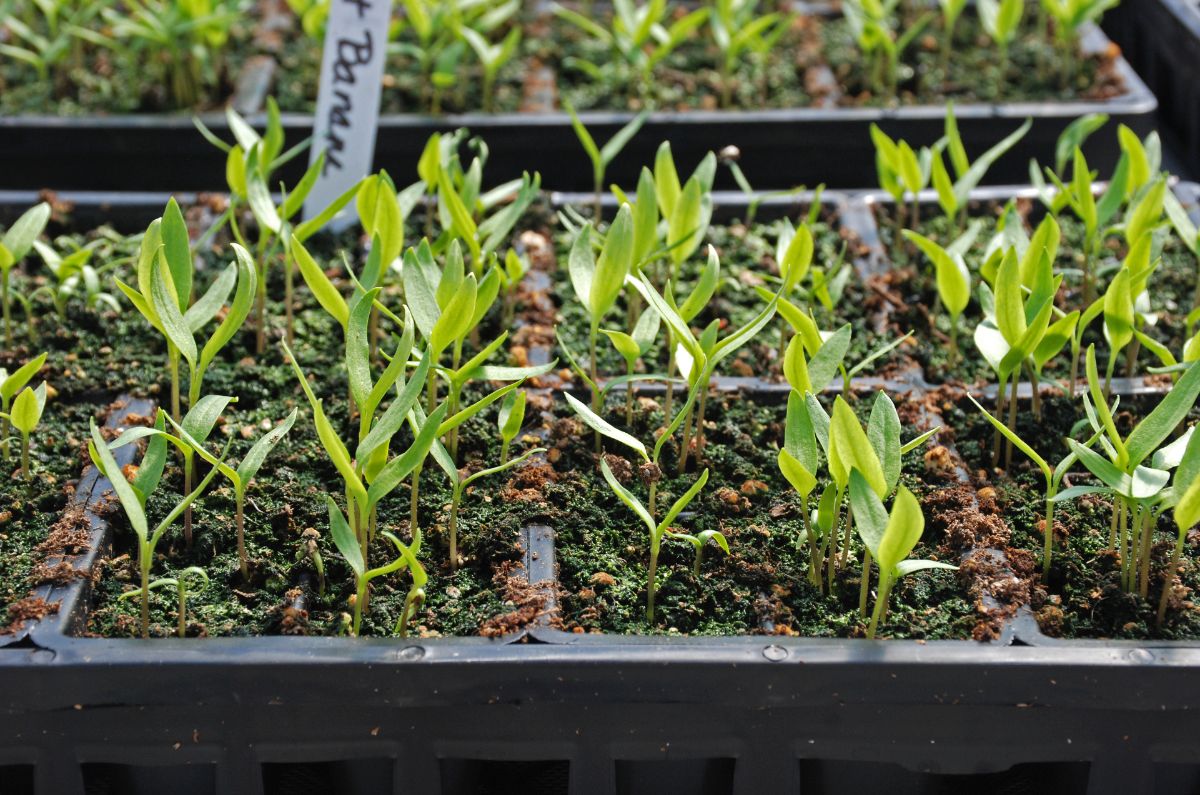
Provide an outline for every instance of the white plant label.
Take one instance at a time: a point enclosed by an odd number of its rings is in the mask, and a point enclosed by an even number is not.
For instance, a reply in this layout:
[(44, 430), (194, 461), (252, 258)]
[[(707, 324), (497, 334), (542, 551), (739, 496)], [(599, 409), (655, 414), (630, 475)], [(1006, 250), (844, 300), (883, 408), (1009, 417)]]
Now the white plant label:
[[(323, 151), (325, 155), (324, 167), (305, 203), (304, 214), (307, 219), (318, 214), (372, 170), (392, 0), (333, 0), (327, 22), (310, 156), (311, 165)], [(352, 204), (329, 225), (336, 229), (349, 225), (353, 211)]]

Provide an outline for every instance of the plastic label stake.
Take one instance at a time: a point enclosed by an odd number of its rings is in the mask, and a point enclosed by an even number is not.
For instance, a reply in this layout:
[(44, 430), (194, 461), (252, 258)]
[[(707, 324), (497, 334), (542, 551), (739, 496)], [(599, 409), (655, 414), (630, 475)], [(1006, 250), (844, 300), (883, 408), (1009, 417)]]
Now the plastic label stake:
[[(381, 83), (386, 57), (387, 33), (391, 16), (392, 0), (333, 0), (327, 22), (310, 156), (310, 165), (323, 151), (326, 157), (324, 167), (305, 203), (304, 216), (309, 219), (321, 212), (338, 197), (371, 171), (380, 107)], [(352, 211), (344, 211), (329, 225), (335, 229), (343, 228), (351, 222)]]

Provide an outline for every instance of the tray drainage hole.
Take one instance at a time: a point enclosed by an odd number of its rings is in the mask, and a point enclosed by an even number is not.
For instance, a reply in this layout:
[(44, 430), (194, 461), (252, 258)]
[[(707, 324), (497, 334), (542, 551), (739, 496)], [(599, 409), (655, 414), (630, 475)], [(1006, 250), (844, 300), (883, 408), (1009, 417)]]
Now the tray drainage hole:
[(1085, 762), (1045, 762), (1016, 764), (1006, 770), (971, 774), (947, 774), (912, 771), (898, 764), (855, 760), (830, 760), (808, 759), (801, 761), (801, 791), (806, 795), (858, 795), (865, 792), (887, 792), (891, 795), (956, 795), (969, 792), (973, 795), (1041, 795), (1048, 792), (1057, 795), (1086, 795), (1090, 765)]
[(4, 795), (34, 795), (34, 765), (10, 764), (8, 765), (0, 765), (0, 792)]
[(442, 795), (567, 795), (570, 769), (568, 760), (498, 760), (442, 758), (440, 762)]
[(81, 766), (85, 795), (161, 795), (166, 792), (172, 795), (214, 795), (216, 791), (216, 766), (211, 763), (179, 765), (144, 766), (106, 763), (86, 763)]
[(393, 791), (395, 762), (389, 758), (364, 758), (359, 759), (290, 763), (266, 763), (262, 765), (263, 795), (374, 795)]
[(616, 791), (618, 795), (658, 795), (669, 792), (688, 793), (692, 795), (730, 795), (733, 790), (735, 758), (699, 758), (693, 759), (650, 760), (617, 760), (616, 765)]

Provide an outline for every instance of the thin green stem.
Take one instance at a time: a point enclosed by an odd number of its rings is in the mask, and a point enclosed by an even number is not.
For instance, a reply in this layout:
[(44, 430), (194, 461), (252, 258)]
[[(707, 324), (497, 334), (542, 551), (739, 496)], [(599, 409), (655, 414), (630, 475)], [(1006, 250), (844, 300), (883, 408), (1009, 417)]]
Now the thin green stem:
[(659, 544), (656, 539), (652, 539), (648, 572), (647, 615), (647, 622), (653, 625), (655, 618), (656, 574), (659, 550)]
[(1185, 541), (1186, 533), (1180, 533), (1177, 538), (1168, 567), (1164, 575), (1163, 588), (1159, 603), (1156, 619), (1156, 627), (1160, 628), (1164, 622), (1169, 602), (1169, 598), (1175, 578), (1180, 576), (1180, 561)]
[(868, 547), (864, 552), (859, 598), (859, 610), (860, 614), (864, 619), (867, 615), (867, 602), (869, 590), (870, 577), (872, 558), (872, 553)]
[(23, 479), (27, 482), (31, 480), (30, 453), (30, 437), (28, 433), (22, 432), (22, 443), (21, 468)]
[(887, 573), (881, 570), (880, 575), (880, 584), (871, 620), (867, 632), (867, 639), (874, 639), (876, 635), (877, 629), (882, 617), (885, 613), (892, 585), (892, 577)]

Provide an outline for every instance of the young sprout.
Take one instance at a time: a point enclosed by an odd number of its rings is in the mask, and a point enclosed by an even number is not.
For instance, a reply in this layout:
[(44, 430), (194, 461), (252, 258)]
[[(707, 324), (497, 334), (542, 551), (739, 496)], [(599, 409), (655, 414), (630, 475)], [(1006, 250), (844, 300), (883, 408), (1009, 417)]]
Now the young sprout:
[[(705, 409), (709, 384), (718, 364), (761, 332), (773, 318), (782, 296), (793, 290), (800, 274), (794, 270), (786, 275), (779, 290), (759, 313), (742, 327), (733, 331), (723, 339), (719, 338), (720, 321), (712, 322), (699, 337), (694, 334), (682, 314), (683, 308), (676, 308), (669, 284), (665, 298), (657, 292), (644, 274), (626, 280), (662, 318), (671, 333), (670, 339), (676, 347), (675, 363), (689, 384), (689, 398), (698, 393), (699, 402), (695, 426), (697, 430), (697, 451), (703, 451)], [(679, 471), (681, 475), (686, 469), (692, 440), (693, 418), (690, 405), (683, 416), (684, 433), (679, 459)], [(715, 248), (709, 247), (710, 269), (716, 260)]]
[(940, 67), (944, 81), (948, 76), (948, 71), (951, 49), (952, 49), (956, 25), (967, 4), (967, 0), (937, 0), (942, 11), (943, 33), (940, 49)]
[(879, 588), (867, 633), (868, 639), (873, 639), (881, 621), (886, 620), (889, 596), (896, 580), (902, 576), (929, 569), (957, 569), (956, 566), (933, 560), (913, 560), (907, 559), (924, 532), (925, 521), (920, 505), (915, 496), (904, 486), (899, 487), (890, 513), (886, 511), (877, 491), (858, 470), (854, 468), (850, 475), (850, 498), (857, 520), (858, 533), (867, 549), (879, 566)]
[[(913, 228), (919, 227), (919, 193), (930, 183), (935, 151), (927, 147), (915, 150), (904, 140), (894, 141), (875, 124), (871, 123), (870, 132), (875, 148), (876, 168), (880, 187), (895, 200), (895, 230), (900, 231), (905, 208), (904, 201), (906, 194), (911, 196), (911, 206), (906, 223)], [(898, 233), (893, 240), (893, 245), (898, 244)]]
[[(1046, 342), (1054, 309), (1054, 299), (1063, 276), (1051, 276), (1051, 265), (1045, 248), (1040, 251), (1031, 246), (1025, 259), (1031, 269), (1026, 271), (1029, 281), (1022, 277), (1022, 262), (1018, 260), (1015, 249), (1011, 248), (1000, 254), (1000, 263), (995, 273), (995, 294), (982, 282), (979, 292), (986, 320), (976, 327), (974, 337), (976, 345), (985, 359), (997, 374), (998, 384), (996, 415), (1001, 415), (1006, 402), (1009, 409), (1007, 424), (1009, 430), (1015, 430), (1018, 382), (1021, 367), (1041, 349), (1042, 355), (1038, 357), (1044, 363), (1053, 353), (1046, 354), (1056, 343), (1060, 349), (1065, 340), (1057, 336)], [(999, 465), (1000, 437), (998, 432), (994, 438), (993, 466)], [(1005, 468), (1011, 465), (1011, 444), (1006, 446)], [(1011, 396), (1006, 401), (1005, 391), (1011, 379)]]
[(516, 300), (519, 288), (530, 268), (528, 260), (525, 256), (518, 255), (514, 249), (509, 249), (505, 256), (503, 268), (499, 270), (502, 281), (502, 304), (500, 325), (507, 328), (513, 326), (516, 304)]
[(50, 218), (51, 208), (48, 203), (42, 202), (22, 214), (4, 234), (0, 239), (0, 307), (2, 307), (6, 348), (13, 348), (13, 336), (11, 314), (10, 289), (11, 271), (29, 252), (37, 238), (45, 228)]
[(14, 399), (11, 413), (8, 417), (13, 427), (21, 433), (22, 442), (21, 453), (21, 468), (23, 480), (29, 481), (33, 478), (30, 462), (30, 437), (40, 421), (47, 397), (47, 385), (43, 381), (36, 389), (27, 387)]
[(235, 522), (240, 569), (243, 580), (249, 582), (249, 558), (245, 547), (244, 518), (247, 491), (268, 455), (293, 427), (299, 411), (294, 408), (287, 418), (256, 441), (235, 469), (224, 463), (220, 463), (204, 449), (203, 442), (191, 437), (187, 429), (187, 420), (176, 428), (185, 443), (184, 448), (191, 447), (209, 464), (217, 467), (234, 488), (235, 498)]
[(473, 483), (483, 478), (503, 472), (518, 466), (535, 454), (544, 453), (546, 448), (532, 448), (516, 458), (506, 460), (496, 466), (480, 470), (464, 477), (459, 470), (447, 471), (452, 486), (451, 508), (448, 529), (450, 565), (453, 572), (459, 567), (458, 541), (458, 523), (461, 503), (466, 489)]
[(498, 416), (497, 423), (502, 442), (500, 464), (505, 465), (509, 459), (509, 448), (519, 433), (524, 422), (526, 406), (526, 392), (522, 390), (517, 390), (508, 394), (502, 401)]
[[(1184, 451), (1178, 462), (1173, 478), (1171, 489), (1177, 533), (1158, 609), (1156, 624), (1160, 627), (1164, 621), (1174, 578), (1180, 574), (1180, 561), (1188, 533), (1200, 520), (1200, 434), (1193, 428), (1189, 430)], [(1178, 445), (1179, 440), (1171, 446)]]
[[(91, 440), (88, 447), (91, 460), (103, 476), (108, 479), (138, 539), (138, 558), (141, 577), (141, 634), (144, 639), (149, 637), (149, 575), (158, 543), (178, 518), (207, 487), (218, 471), (217, 467), (212, 468), (195, 490), (183, 497), (159, 524), (151, 531), (147, 518), (145, 502), (158, 485), (166, 455), (165, 441), (156, 446), (153, 439), (133, 482), (128, 481), (115, 459), (99, 428), (91, 422)], [(224, 459), (224, 452), (219, 460)]]
[(734, 71), (739, 61), (748, 53), (753, 53), (761, 57), (771, 50), (787, 30), (792, 21), (791, 15), (776, 12), (757, 16), (758, 0), (715, 0), (712, 5), (709, 21), (713, 40), (722, 54), (720, 72), (721, 108), (729, 108), (733, 103)]
[(949, 363), (955, 364), (959, 357), (958, 334), (959, 320), (970, 300), (970, 273), (963, 259), (963, 254), (973, 241), (975, 236), (970, 230), (948, 248), (944, 248), (931, 239), (910, 230), (903, 230), (904, 237), (917, 246), (934, 264), (936, 273), (936, 282), (939, 298), (949, 314), (950, 340)]
[[(161, 587), (172, 587), (176, 589), (178, 597), (177, 624), (177, 637), (182, 638), (186, 637), (187, 621), (187, 598), (189, 590), (188, 577), (199, 578), (203, 586), (207, 586), (210, 582), (207, 573), (201, 568), (197, 566), (192, 566), (183, 570), (176, 578), (161, 578), (149, 583), (146, 587), (151, 591)], [(135, 589), (121, 594), (119, 601), (135, 598), (141, 595), (141, 589)]]
[[(936, 428), (902, 444), (900, 421), (894, 405), (884, 392), (877, 393), (866, 430), (859, 423), (853, 412), (840, 396), (835, 399), (833, 417), (827, 414), (812, 392), (792, 390), (789, 397), (784, 446), (777, 457), (780, 471), (801, 496), (810, 557), (809, 581), (817, 588), (822, 588), (822, 571), (828, 572), (828, 589), (833, 590), (835, 570), (844, 564), (851, 538), (852, 514), (847, 514), (844, 542), (839, 545), (838, 537), (842, 506), (852, 469), (862, 469), (883, 498), (891, 493), (899, 482), (901, 457), (920, 446), (936, 432)], [(816, 487), (823, 454), (828, 463), (828, 471), (832, 481), (825, 488), (819, 500), (816, 525), (810, 520), (809, 499)], [(827, 373), (812, 380), (814, 369), (809, 369), (810, 385), (827, 383), (832, 374), (823, 356), (817, 372)], [(871, 560), (869, 550), (864, 559), (863, 585), (860, 591), (860, 602), (865, 615), (866, 582)]]
[(896, 97), (899, 79), (899, 60), (903, 53), (922, 33), (935, 16), (933, 12), (926, 12), (900, 33), (896, 29), (896, 11), (902, 0), (846, 0), (842, 4), (842, 11), (862, 53), (867, 61), (866, 67), (876, 94), (890, 100)]
[(724, 534), (717, 530), (709, 529), (694, 535), (668, 529), (668, 533), (671, 537), (691, 544), (696, 552), (693, 561), (693, 578), (699, 581), (705, 548), (711, 541), (728, 556), (730, 552), (728, 542)]
[[(180, 423), (160, 411), (160, 421), (155, 428), (137, 427), (126, 431), (109, 446), (115, 449), (143, 438), (160, 436), (174, 445), (182, 454), (184, 479), (183, 494), (190, 493), (195, 470), (195, 458), (198, 454), (203, 460), (215, 465), (215, 460), (203, 447), (215, 427), (220, 416), (235, 398), (227, 396), (209, 395), (200, 399), (189, 410)], [(192, 513), (190, 504), (184, 509), (184, 536), (186, 545), (190, 547), (192, 542)], [(163, 417), (174, 427), (178, 435), (166, 433)]]
[(5, 368), (0, 367), (0, 460), (7, 461), (10, 453), (9, 442), (10, 408), (15, 397), (19, 395), (33, 377), (45, 364), (48, 354), (42, 353), (10, 374)]
[(656, 523), (653, 517), (636, 496), (621, 484), (612, 473), (606, 459), (601, 458), (601, 471), (611, 489), (644, 523), (650, 533), (650, 559), (647, 576), (647, 622), (654, 623), (656, 588), (656, 574), (661, 542), (668, 530), (686, 507), (692, 502), (708, 481), (709, 472), (706, 468), (689, 489), (677, 499), (661, 521)]
[[(427, 375), (427, 412), (432, 412), (438, 396), (437, 376), (441, 375), (448, 383), (449, 412), (452, 417), (460, 413), (461, 393), (468, 383), (479, 380), (509, 382), (506, 386), (494, 391), (474, 405), (476, 411), (514, 389), (516, 382), (547, 373), (556, 363), (527, 367), (494, 367), (485, 363), (500, 350), (508, 335), (507, 331), (481, 347), (475, 355), (463, 362), (463, 349), (468, 337), (478, 334), (479, 325), (496, 300), (501, 280), (499, 269), (493, 266), (478, 282), (474, 273), (467, 273), (458, 240), (452, 240), (443, 266), (440, 270), (426, 241), (405, 253), (403, 275), (407, 305), (418, 329), (427, 342), (427, 351), (433, 364)], [(451, 457), (457, 458), (457, 431), (451, 430), (447, 443)], [(439, 364), (447, 348), (451, 350), (451, 364), (447, 369)]]
[(680, 182), (669, 142), (663, 142), (656, 153), (653, 175), (657, 202), (662, 218), (667, 222), (666, 249), (671, 263), (670, 280), (677, 283), (681, 265), (693, 255), (705, 236), (713, 210), (711, 193), (717, 165), (716, 156), (711, 151), (703, 158), (686, 182)]
[(1082, 28), (1086, 23), (1099, 21), (1105, 11), (1117, 5), (1121, 0), (1041, 0), (1041, 6), (1054, 22), (1054, 30), (1060, 47), (1063, 66), (1062, 81), (1064, 86), (1075, 77), (1075, 57), (1079, 47), (1079, 40)]
[[(246, 250), (234, 243), (236, 261), (226, 268), (199, 299), (192, 301), (193, 265), (186, 227), (180, 209), (172, 197), (162, 217), (151, 224), (144, 237), (137, 261), (137, 289), (116, 278), (117, 285), (143, 316), (166, 339), (171, 385), (171, 416), (178, 422), (181, 416), (179, 360), (183, 357), (189, 368), (188, 398), (190, 406), (200, 399), (204, 374), (218, 353), (232, 339), (250, 312), (256, 285), (255, 267)], [(198, 346), (194, 335), (205, 328), (224, 308), (236, 284), (236, 293), (224, 317), (202, 346)]]
[[(1052, 466), (1013, 430), (983, 408), (973, 396), (968, 396), (971, 401), (995, 429), (1020, 450), (1039, 468), (1045, 480), (1045, 510), (1042, 524), (1044, 537), (1043, 556), (1043, 580), (1049, 576), (1052, 559), (1054, 531), (1054, 507), (1059, 498), (1059, 491), (1063, 478), (1077, 462), (1079, 457), (1074, 451), (1067, 454), (1056, 466)], [(1098, 439), (1098, 433), (1085, 445), (1089, 447)]]
[(512, 27), (499, 44), (491, 44), (482, 33), (468, 26), (464, 25), (459, 28), (459, 34), (475, 52), (483, 71), (482, 89), (483, 93), (483, 111), (488, 114), (494, 110), (494, 90), (495, 82), (501, 68), (513, 58), (521, 39), (521, 28), (516, 26)]
[(302, 532), (299, 547), (294, 558), (298, 562), (305, 559), (310, 561), (317, 575), (318, 595), (323, 598), (325, 591), (325, 570), (323, 558), (320, 551), (319, 541), (320, 535), (316, 529), (309, 527)]
[(626, 425), (633, 425), (634, 392), (633, 383), (636, 377), (634, 371), (638, 360), (645, 356), (658, 336), (661, 320), (657, 312), (648, 308), (640, 316), (631, 334), (613, 330), (602, 330), (625, 361), (626, 365), (626, 374), (625, 378), (626, 388), (625, 421)]
[[(378, 382), (371, 383), (369, 369), (364, 372), (360, 365), (351, 363), (348, 368), (352, 374), (352, 388), (370, 399), (361, 401), (366, 418), (365, 433), (361, 424), (358, 442), (353, 457), (324, 412), (322, 400), (318, 399), (290, 349), (283, 343), (283, 350), (309, 402), (320, 442), (344, 482), (350, 524), (360, 549), (360, 557), (365, 560), (369, 542), (374, 533), (377, 504), (423, 464), (436, 437), (446, 431), (441, 426), (449, 407), (441, 404), (415, 431), (413, 443), (403, 453), (388, 459), (390, 442), (407, 420), (410, 410), (417, 404), (426, 371), (430, 369), (431, 360), (428, 350), (409, 381), (402, 381), (402, 372), (409, 352), (401, 348), (400, 364), (389, 368)], [(385, 413), (372, 425), (375, 410), (393, 384), (401, 390)], [(365, 330), (361, 344), (348, 346), (348, 355), (365, 358)], [(357, 325), (364, 329), (371, 302), (364, 302)], [(410, 528), (415, 540), (420, 532), (415, 524)]]
[(1098, 201), (1094, 195), (1092, 183), (1093, 175), (1081, 150), (1076, 146), (1072, 161), (1072, 178), (1069, 186), (1063, 183), (1056, 173), (1047, 169), (1046, 174), (1060, 191), (1060, 200), (1072, 209), (1085, 226), (1085, 238), (1083, 244), (1083, 296), (1085, 304), (1090, 305), (1096, 296), (1096, 279), (1094, 271), (1094, 260), (1098, 256), (1106, 227), (1115, 216), (1124, 201), (1129, 167), (1129, 157), (1122, 157), (1107, 188)]
[[(709, 16), (709, 8), (700, 8), (678, 16), (667, 0), (655, 0), (642, 4), (629, 0), (612, 4), (614, 12), (610, 27), (605, 27), (586, 15), (555, 3), (552, 7), (553, 13), (612, 50), (608, 61), (603, 64), (595, 64), (579, 58), (572, 58), (569, 63), (597, 82), (627, 83), (632, 96), (643, 99), (648, 97), (655, 68), (697, 30)], [(632, 81), (628, 76), (632, 71)]]
[(1169, 470), (1181, 462), (1184, 445), (1176, 443), (1159, 448), (1187, 416), (1200, 396), (1200, 368), (1192, 364), (1161, 402), (1124, 437), (1118, 432), (1112, 409), (1104, 402), (1094, 346), (1089, 346), (1087, 353), (1087, 375), (1091, 401), (1085, 400), (1088, 417), (1094, 431), (1103, 433), (1099, 438), (1105, 456), (1071, 439), (1068, 443), (1083, 465), (1105, 485), (1076, 487), (1059, 494), (1059, 501), (1091, 493), (1110, 493), (1114, 498), (1113, 519), (1110, 529), (1110, 548), (1119, 552), (1122, 563), (1122, 579), (1125, 590), (1148, 594), (1153, 531), (1157, 524), (1157, 516), (1167, 505)]
[(595, 140), (579, 118), (570, 102), (564, 99), (564, 106), (571, 119), (572, 126), (592, 165), (594, 193), (592, 222), (598, 226), (601, 219), (601, 195), (606, 169), (639, 130), (649, 116), (649, 110), (644, 110), (630, 120), (601, 147), (597, 146)]
[(1025, 0), (977, 0), (977, 6), (982, 27), (1000, 51), (1000, 60), (997, 77), (1000, 82), (1004, 82), (1007, 78), (1009, 62), (1009, 48), (1019, 29)]
[[(459, 70), (469, 48), (476, 49), (481, 65), (496, 72), (511, 55), (519, 40), (520, 28), (513, 25), (499, 53), (493, 53), (489, 42), (494, 33), (503, 29), (520, 9), (520, 4), (509, 0), (483, 0), (479, 2), (442, 2), (438, 0), (404, 0), (405, 12), (395, 24), (392, 37), (412, 31), (415, 40), (391, 41), (388, 46), (388, 54), (402, 54), (415, 60), (421, 71), (425, 107), (435, 116), (442, 112), (443, 92), (457, 85), (461, 88), (467, 79)], [(485, 91), (485, 110), (491, 107), (492, 82)], [(488, 46), (480, 53), (473, 38)]]
[(413, 584), (397, 626), (399, 633), (403, 636), (411, 611), (424, 596), (423, 586), (427, 581), (427, 575), (416, 557), (420, 543), (420, 533), (415, 534), (411, 548), (390, 532), (384, 531), (379, 533), (395, 546), (398, 556), (391, 563), (371, 569), (367, 569), (367, 563), (355, 531), (351, 527), (345, 516), (332, 497), (327, 495), (326, 499), (332, 536), (335, 544), (354, 574), (356, 590), (351, 635), (356, 637), (360, 634), (362, 614), (370, 582), (375, 579), (406, 568), (413, 577)]
[[(592, 243), (593, 227), (586, 225), (580, 229), (571, 247), (568, 261), (572, 285), (589, 318), (589, 364), (591, 381), (598, 384), (599, 376), (597, 365), (597, 340), (602, 319), (614, 306), (632, 266), (633, 246), (633, 217), (629, 205), (625, 204), (619, 210), (606, 235), (598, 259), (594, 254)], [(602, 410), (600, 391), (592, 390), (592, 411), (599, 416)], [(595, 437), (596, 451), (600, 450), (600, 436), (598, 432)]]
[(946, 148), (955, 176), (952, 180), (943, 162), (941, 152), (936, 147), (931, 153), (931, 163), (930, 180), (937, 194), (939, 204), (948, 220), (953, 221), (957, 218), (956, 226), (961, 230), (965, 227), (966, 213), (971, 192), (980, 184), (993, 164), (1021, 140), (1032, 126), (1032, 120), (1028, 119), (1017, 129), (989, 149), (973, 162), (969, 159), (958, 130), (953, 103), (947, 105), (945, 124), (945, 136)]

